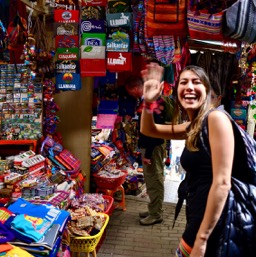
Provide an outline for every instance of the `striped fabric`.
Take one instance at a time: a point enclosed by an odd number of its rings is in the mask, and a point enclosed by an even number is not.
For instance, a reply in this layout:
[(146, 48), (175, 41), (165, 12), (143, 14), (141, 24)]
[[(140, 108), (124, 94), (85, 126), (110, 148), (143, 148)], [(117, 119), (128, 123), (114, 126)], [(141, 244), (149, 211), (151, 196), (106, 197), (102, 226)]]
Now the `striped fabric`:
[(175, 254), (175, 257), (189, 257), (192, 250), (192, 248), (188, 245), (187, 244), (182, 238), (181, 240)]
[(225, 14), (225, 17), (223, 25), (223, 33), (227, 36), (236, 39), (250, 43), (255, 43), (256, 41), (256, 0), (238, 0), (238, 1), (234, 3), (231, 7), (228, 8)]
[(169, 0), (146, 0), (146, 24), (148, 28), (148, 37), (159, 35), (169, 35), (186, 36), (187, 34), (186, 10), (187, 6), (187, 0), (179, 0), (170, 2)]
[(165, 35), (167, 36), (153, 36), (154, 47), (157, 60), (162, 64), (166, 65), (170, 65), (173, 61), (174, 57), (174, 51), (175, 45), (174, 38), (173, 36), (169, 36)]
[(189, 34), (192, 39), (207, 40), (223, 40), (222, 28), (222, 24), (223, 12), (221, 12), (214, 14), (204, 13), (206, 12), (201, 11), (198, 13), (192, 10), (188, 10), (187, 13), (187, 19)]

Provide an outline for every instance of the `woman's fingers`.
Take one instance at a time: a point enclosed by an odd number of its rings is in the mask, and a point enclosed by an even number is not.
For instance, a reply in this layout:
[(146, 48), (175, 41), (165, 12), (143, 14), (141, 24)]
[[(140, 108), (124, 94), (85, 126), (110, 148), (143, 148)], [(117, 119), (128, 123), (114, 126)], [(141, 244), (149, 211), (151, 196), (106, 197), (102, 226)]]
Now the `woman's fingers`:
[(156, 63), (151, 63), (146, 66), (147, 68), (147, 79), (155, 79), (159, 81), (159, 83), (162, 79), (163, 73), (163, 69), (164, 71), (163, 67), (162, 67)]

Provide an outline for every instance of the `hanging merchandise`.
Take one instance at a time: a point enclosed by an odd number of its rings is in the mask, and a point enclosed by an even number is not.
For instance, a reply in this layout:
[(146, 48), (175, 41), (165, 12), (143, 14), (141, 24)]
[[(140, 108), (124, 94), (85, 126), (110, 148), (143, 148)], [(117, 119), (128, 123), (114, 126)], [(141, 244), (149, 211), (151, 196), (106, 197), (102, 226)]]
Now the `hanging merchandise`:
[(147, 28), (145, 21), (145, 15), (142, 15), (141, 19), (140, 20), (138, 34), (138, 42), (139, 46), (142, 56), (146, 58), (147, 60), (152, 61), (156, 60), (156, 55), (154, 47), (153, 38), (154, 37), (148, 37)]
[(121, 12), (123, 13), (107, 13), (106, 15), (108, 27), (116, 27), (118, 26), (123, 27), (127, 27), (131, 29), (132, 25), (132, 13), (125, 13)]
[(22, 45), (25, 43), (27, 35), (27, 24), (26, 20), (17, 13), (13, 20), (10, 22), (7, 29), (8, 37), (7, 39), (8, 49), (13, 51), (17, 49), (18, 45)]
[(117, 1), (108, 1), (108, 7), (106, 16), (107, 22), (107, 45), (106, 49), (107, 53), (107, 67), (108, 71), (113, 72), (128, 71), (132, 71), (132, 62), (131, 43), (131, 39), (132, 35), (131, 31), (133, 23), (133, 16), (131, 8), (131, 4), (125, 1), (121, 3)]
[(111, 72), (130, 71), (132, 70), (132, 53), (128, 52), (108, 52), (107, 59), (107, 69)]
[(162, 64), (165, 65), (169, 65), (173, 62), (174, 58), (175, 41), (173, 36), (168, 36), (153, 36), (154, 47), (157, 60)]
[(0, 21), (0, 61), (6, 61), (6, 58), (4, 56), (4, 54), (3, 54), (6, 48), (6, 47), (7, 31), (3, 24), (1, 20)]
[(233, 5), (228, 8), (224, 14), (223, 27), (223, 32), (225, 36), (242, 41), (249, 43), (256, 43), (256, 25), (255, 27), (256, 19), (256, 0), (237, 0)]
[(54, 83), (50, 80), (45, 80), (43, 86), (43, 98), (44, 106), (43, 126), (43, 136), (50, 135), (55, 135), (57, 127), (57, 125), (59, 122), (59, 116), (58, 118), (57, 113), (59, 110), (59, 106), (55, 103), (54, 99), (54, 95), (56, 92), (56, 88)]
[(83, 0), (82, 2), (80, 18), (80, 30), (81, 34), (80, 55), (80, 68), (82, 77), (93, 76), (106, 76), (106, 20), (105, 16), (106, 6), (106, 1), (87, 1)]
[(75, 10), (79, 8), (79, 0), (71, 0), (73, 1), (67, 0), (46, 0), (46, 4), (47, 3), (52, 7), (56, 9), (69, 10)]
[(105, 6), (94, 6), (86, 5), (81, 7), (81, 20), (105, 20)]
[(136, 53), (140, 53), (139, 42), (139, 37), (138, 37), (140, 21), (143, 15), (145, 15), (144, 0), (138, 0), (136, 4), (132, 6), (133, 12), (133, 28), (132, 32), (133, 36), (133, 44), (132, 51)]
[(196, 10), (188, 8), (187, 13), (187, 19), (189, 34), (191, 39), (208, 40), (223, 40), (222, 28), (222, 24), (223, 12), (215, 13), (211, 13), (210, 14), (208, 10)]
[(55, 24), (54, 22), (54, 27), (55, 35), (61, 35), (59, 36), (66, 35), (77, 35), (78, 27), (78, 23), (68, 23), (56, 22)]
[(30, 67), (35, 73), (44, 76), (42, 77), (47, 77), (51, 78), (53, 76), (54, 72), (53, 58), (55, 54), (55, 49), (50, 47), (50, 45), (47, 39), (46, 31), (45, 18), (44, 16), (37, 16), (35, 20), (33, 27), (32, 24), (31, 17), (32, 11), (28, 17), (28, 32), (29, 32), (24, 48), (23, 53), (20, 58), (25, 61), (23, 62)]
[(80, 90), (81, 86), (80, 67), (78, 63), (79, 57), (79, 47), (78, 49), (79, 41), (79, 31), (78, 27), (79, 15), (79, 10), (54, 10), (55, 32), (56, 56), (55, 70), (56, 76), (56, 89), (64, 91), (69, 91)]
[(187, 23), (186, 19), (187, 5), (187, 0), (146, 0), (146, 17), (145, 21), (148, 28), (148, 37), (159, 35), (170, 35), (187, 36)]
[(81, 6), (106, 6), (107, 4), (107, 0), (81, 0)]
[(31, 139), (31, 140), (40, 138), (42, 135), (42, 81), (36, 80), (31, 71), (27, 66), (20, 64), (14, 65), (12, 64), (0, 65), (0, 80), (2, 84), (1, 93), (1, 139), (4, 140)]
[(128, 13), (132, 11), (131, 6), (131, 1), (129, 0), (122, 0), (124, 1), (116, 0), (108, 0), (108, 12), (111, 13)]
[(107, 39), (106, 51), (111, 52), (111, 51), (118, 52), (129, 52), (130, 50), (130, 34), (129, 36), (130, 31), (128, 28), (118, 27), (111, 27), (113, 28), (108, 28)]

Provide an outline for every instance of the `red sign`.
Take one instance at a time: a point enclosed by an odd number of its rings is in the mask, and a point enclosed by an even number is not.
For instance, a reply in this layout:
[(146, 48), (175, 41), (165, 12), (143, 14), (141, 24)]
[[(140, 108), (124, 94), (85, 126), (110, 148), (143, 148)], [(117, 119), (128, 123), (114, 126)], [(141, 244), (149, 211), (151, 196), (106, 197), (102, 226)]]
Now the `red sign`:
[(91, 77), (98, 76), (106, 76), (106, 60), (104, 59), (80, 59), (80, 69), (81, 77), (88, 77), (93, 76)]
[(127, 71), (131, 71), (132, 69), (132, 53), (128, 52), (108, 52), (107, 55), (107, 70), (112, 71), (110, 72)]
[(57, 22), (70, 23), (74, 23), (79, 22), (79, 14), (80, 14), (78, 10), (54, 10), (54, 21)]

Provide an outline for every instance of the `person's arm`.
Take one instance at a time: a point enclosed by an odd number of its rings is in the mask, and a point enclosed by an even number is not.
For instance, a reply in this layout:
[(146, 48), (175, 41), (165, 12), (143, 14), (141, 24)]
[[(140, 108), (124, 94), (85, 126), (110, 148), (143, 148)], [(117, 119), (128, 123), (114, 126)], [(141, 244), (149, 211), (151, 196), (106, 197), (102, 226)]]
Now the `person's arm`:
[(155, 124), (152, 111), (147, 108), (147, 105), (156, 101), (162, 93), (163, 88), (163, 84), (161, 81), (163, 74), (163, 67), (162, 67), (155, 63), (150, 63), (147, 67), (147, 69), (143, 70), (141, 73), (144, 81), (143, 94), (145, 104), (143, 110), (142, 108), (142, 113), (140, 125), (140, 130), (143, 134), (151, 137), (169, 139), (185, 139), (187, 133), (186, 129), (189, 124), (189, 122), (183, 124), (175, 125), (165, 125)]
[(170, 125), (156, 124), (154, 121), (153, 115), (152, 111), (144, 107), (142, 111), (141, 119), (140, 124), (140, 132), (147, 136), (154, 137), (154, 138), (173, 139), (186, 139), (187, 135), (187, 127), (189, 126), (190, 122), (186, 122), (182, 124), (174, 125)]
[(234, 153), (234, 135), (231, 122), (227, 116), (223, 113), (218, 111), (214, 111), (209, 114), (208, 120), (209, 134), (209, 139), (211, 151), (212, 165), (213, 179), (211, 187), (208, 195), (206, 208), (203, 219), (198, 232), (190, 257), (203, 257), (206, 251), (207, 241), (218, 221), (221, 215), (225, 205), (231, 185), (231, 176)]

